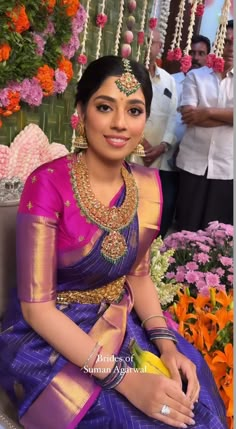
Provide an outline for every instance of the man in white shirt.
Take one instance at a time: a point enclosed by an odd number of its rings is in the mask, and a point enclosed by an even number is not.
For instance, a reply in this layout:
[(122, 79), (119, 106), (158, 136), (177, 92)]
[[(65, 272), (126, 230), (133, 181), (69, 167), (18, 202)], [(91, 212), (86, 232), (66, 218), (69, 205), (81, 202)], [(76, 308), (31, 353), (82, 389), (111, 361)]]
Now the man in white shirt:
[(147, 121), (144, 134), (145, 139), (143, 143), (146, 155), (143, 159), (144, 165), (159, 168), (162, 186), (163, 198), (163, 210), (160, 234), (163, 238), (172, 222), (174, 207), (175, 195), (177, 191), (175, 178), (176, 172), (173, 171), (168, 164), (168, 160), (174, 152), (176, 139), (174, 134), (175, 128), (177, 109), (177, 103), (175, 82), (172, 76), (163, 69), (156, 66), (156, 59), (161, 49), (161, 45), (160, 34), (158, 30), (154, 30), (150, 55), (149, 71), (153, 90), (153, 96), (150, 116)]
[(197, 70), (193, 70), (188, 73), (183, 83), (182, 114), (183, 122), (188, 126), (181, 143), (176, 163), (180, 169), (180, 180), (176, 211), (178, 230), (182, 229), (194, 231), (207, 227), (208, 223), (215, 220), (225, 223), (233, 224), (233, 21), (228, 21), (223, 57), (225, 62), (223, 73), (216, 73), (207, 67), (203, 67)]
[[(199, 34), (192, 37), (191, 49), (189, 53), (192, 57), (192, 63), (191, 70), (196, 69), (202, 67), (206, 65), (207, 56), (210, 52), (211, 48), (211, 44), (210, 39), (202, 35)], [(172, 168), (176, 168), (176, 158), (179, 148), (179, 144), (181, 141), (187, 128), (185, 123), (182, 120), (182, 116), (180, 112), (177, 112), (176, 120), (175, 135), (177, 143), (176, 151), (171, 159), (168, 160), (169, 164)], [(181, 103), (183, 88), (183, 83), (187, 73), (180, 72), (172, 74), (172, 75), (175, 80), (176, 84), (177, 96), (177, 106), (180, 107)]]

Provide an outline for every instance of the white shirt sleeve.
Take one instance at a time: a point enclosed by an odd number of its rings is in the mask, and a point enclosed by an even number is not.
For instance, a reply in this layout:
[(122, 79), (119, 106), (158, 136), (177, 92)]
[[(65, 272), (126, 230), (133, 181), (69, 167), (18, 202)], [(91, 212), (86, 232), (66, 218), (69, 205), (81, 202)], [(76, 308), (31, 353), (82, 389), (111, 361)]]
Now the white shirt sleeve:
[(183, 84), (183, 88), (181, 100), (181, 106), (191, 105), (192, 106), (196, 107), (199, 103), (198, 90), (196, 78), (194, 72), (189, 72), (185, 78)]
[(175, 130), (177, 115), (177, 95), (176, 86), (174, 78), (170, 75), (170, 89), (172, 93), (171, 101), (170, 106), (170, 110), (168, 119), (163, 137), (163, 141), (169, 143), (170, 145), (174, 144), (176, 140), (175, 135)]

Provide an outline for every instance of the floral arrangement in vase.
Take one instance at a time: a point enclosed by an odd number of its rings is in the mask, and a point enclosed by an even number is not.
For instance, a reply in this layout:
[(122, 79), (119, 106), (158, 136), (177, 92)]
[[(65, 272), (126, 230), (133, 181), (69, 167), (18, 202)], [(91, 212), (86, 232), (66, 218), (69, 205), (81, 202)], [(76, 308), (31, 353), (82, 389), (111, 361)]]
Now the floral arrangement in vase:
[(212, 372), (221, 396), (225, 404), (229, 428), (233, 429), (233, 226), (214, 221), (210, 223), (206, 229), (195, 232), (185, 231), (177, 232), (169, 235), (163, 241), (159, 238), (154, 241), (151, 251), (151, 276), (156, 286), (162, 307), (165, 312), (169, 326), (177, 330), (200, 351)]
[(21, 109), (22, 103), (26, 103), (31, 106), (40, 106), (44, 97), (63, 93), (67, 87), (73, 76), (72, 61), (80, 46), (79, 35), (83, 30), (84, 23), (86, 19), (86, 12), (78, 0), (42, 0), (36, 2), (32, 0), (17, 2), (9, 0), (0, 6), (1, 35), (0, 44), (0, 127), (3, 118), (11, 115)]

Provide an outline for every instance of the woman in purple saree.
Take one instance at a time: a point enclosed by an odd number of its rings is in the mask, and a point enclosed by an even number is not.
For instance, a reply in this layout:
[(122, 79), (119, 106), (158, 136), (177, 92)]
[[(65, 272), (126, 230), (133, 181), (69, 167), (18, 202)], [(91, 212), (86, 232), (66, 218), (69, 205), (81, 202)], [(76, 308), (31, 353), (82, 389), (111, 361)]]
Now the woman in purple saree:
[[(149, 248), (159, 229), (162, 205), (161, 189), (157, 170), (129, 164), (124, 160), (139, 144), (151, 104), (152, 92), (149, 76), (144, 67), (135, 62), (107, 55), (89, 65), (78, 85), (77, 104), (81, 122), (80, 147), (88, 143), (88, 148), (81, 154), (73, 154), (43, 165), (33, 172), (26, 182), (20, 204), (17, 220), (18, 295), (11, 303), (0, 340), (0, 383), (18, 406), (20, 422), (27, 429), (101, 429), (130, 429), (188, 427), (199, 429), (226, 429), (224, 407), (208, 367), (198, 352), (176, 333), (177, 344), (162, 315), (155, 288), (149, 276)], [(131, 369), (129, 343), (134, 337), (143, 348), (159, 355), (170, 371), (171, 379), (160, 375), (137, 372)], [(149, 342), (150, 334), (154, 329), (156, 337)]]

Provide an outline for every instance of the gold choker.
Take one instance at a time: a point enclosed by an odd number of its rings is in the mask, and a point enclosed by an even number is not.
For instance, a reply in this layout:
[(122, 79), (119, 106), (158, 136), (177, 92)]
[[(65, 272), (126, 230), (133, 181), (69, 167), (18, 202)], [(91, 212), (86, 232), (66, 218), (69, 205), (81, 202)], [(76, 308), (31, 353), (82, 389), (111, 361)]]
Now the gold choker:
[(117, 263), (121, 257), (125, 255), (127, 251), (127, 246), (125, 238), (120, 232), (132, 222), (137, 211), (138, 201), (138, 190), (133, 175), (128, 172), (126, 168), (122, 165), (121, 172), (126, 188), (126, 193), (124, 201), (120, 207), (107, 207), (97, 200), (91, 188), (89, 178), (87, 166), (83, 157), (78, 155), (72, 163), (71, 174), (71, 178), (74, 194), (77, 201), (77, 204), (89, 221), (95, 224), (108, 233), (102, 241), (101, 252), (104, 258), (113, 263)]

